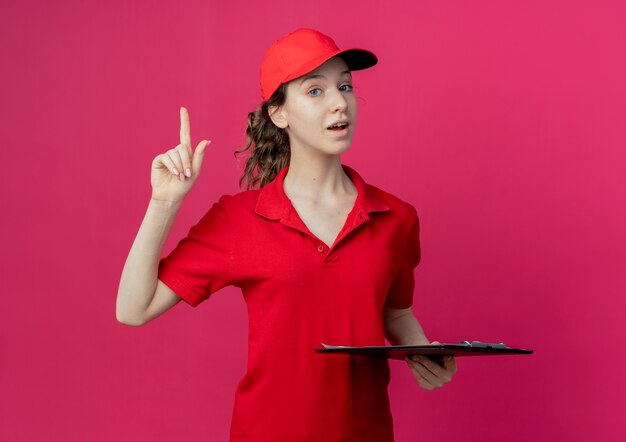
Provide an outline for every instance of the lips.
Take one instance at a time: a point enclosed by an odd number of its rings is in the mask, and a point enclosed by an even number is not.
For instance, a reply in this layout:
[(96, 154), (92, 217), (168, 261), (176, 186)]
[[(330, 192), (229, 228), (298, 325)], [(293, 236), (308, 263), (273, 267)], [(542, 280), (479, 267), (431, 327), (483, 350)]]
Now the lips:
[(327, 130), (339, 131), (344, 130), (349, 126), (349, 122), (346, 120), (340, 120), (327, 127)]

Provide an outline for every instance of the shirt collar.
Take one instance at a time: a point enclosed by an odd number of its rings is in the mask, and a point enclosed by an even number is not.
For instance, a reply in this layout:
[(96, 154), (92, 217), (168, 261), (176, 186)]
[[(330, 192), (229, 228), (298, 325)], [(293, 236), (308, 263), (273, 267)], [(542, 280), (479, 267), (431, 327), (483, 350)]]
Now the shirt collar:
[[(281, 219), (289, 214), (291, 206), (291, 202), (286, 195), (283, 188), (284, 178), (290, 166), (287, 166), (279, 171), (274, 180), (260, 189), (260, 194), (256, 205), (255, 212), (264, 217), (271, 219)], [(367, 213), (390, 210), (389, 208), (368, 186), (361, 176), (353, 169), (343, 164), (342, 167), (346, 173), (351, 179), (357, 189), (358, 195), (355, 203)]]

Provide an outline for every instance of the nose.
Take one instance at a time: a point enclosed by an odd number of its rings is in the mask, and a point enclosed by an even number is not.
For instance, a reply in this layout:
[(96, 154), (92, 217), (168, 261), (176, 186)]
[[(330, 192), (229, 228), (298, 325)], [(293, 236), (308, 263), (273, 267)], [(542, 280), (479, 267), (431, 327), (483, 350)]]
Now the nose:
[(347, 102), (342, 92), (337, 89), (336, 91), (335, 89), (333, 94), (332, 94), (330, 103), (331, 105), (331, 110), (334, 112), (342, 110), (345, 110), (347, 106)]

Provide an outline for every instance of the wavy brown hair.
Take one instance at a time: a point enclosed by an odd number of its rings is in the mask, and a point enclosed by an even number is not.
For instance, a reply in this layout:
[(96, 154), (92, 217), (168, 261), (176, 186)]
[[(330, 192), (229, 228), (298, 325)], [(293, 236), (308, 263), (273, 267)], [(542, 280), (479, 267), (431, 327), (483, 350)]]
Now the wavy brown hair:
[(286, 85), (282, 84), (269, 99), (265, 101), (255, 110), (248, 113), (248, 125), (246, 130), (247, 140), (246, 146), (234, 152), (236, 158), (251, 148), (251, 152), (246, 160), (244, 173), (239, 181), (240, 191), (245, 181), (246, 189), (261, 188), (272, 181), (280, 170), (289, 165), (291, 152), (288, 134), (285, 130), (278, 127), (273, 123), (269, 115), (269, 106), (280, 106), (284, 104), (286, 99)]

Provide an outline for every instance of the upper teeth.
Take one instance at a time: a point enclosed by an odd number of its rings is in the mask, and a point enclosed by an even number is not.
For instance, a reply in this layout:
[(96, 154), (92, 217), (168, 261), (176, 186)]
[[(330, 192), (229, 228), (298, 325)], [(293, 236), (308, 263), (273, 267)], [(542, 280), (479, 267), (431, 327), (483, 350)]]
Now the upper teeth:
[(331, 126), (332, 127), (342, 127), (347, 125), (347, 123), (337, 123)]

